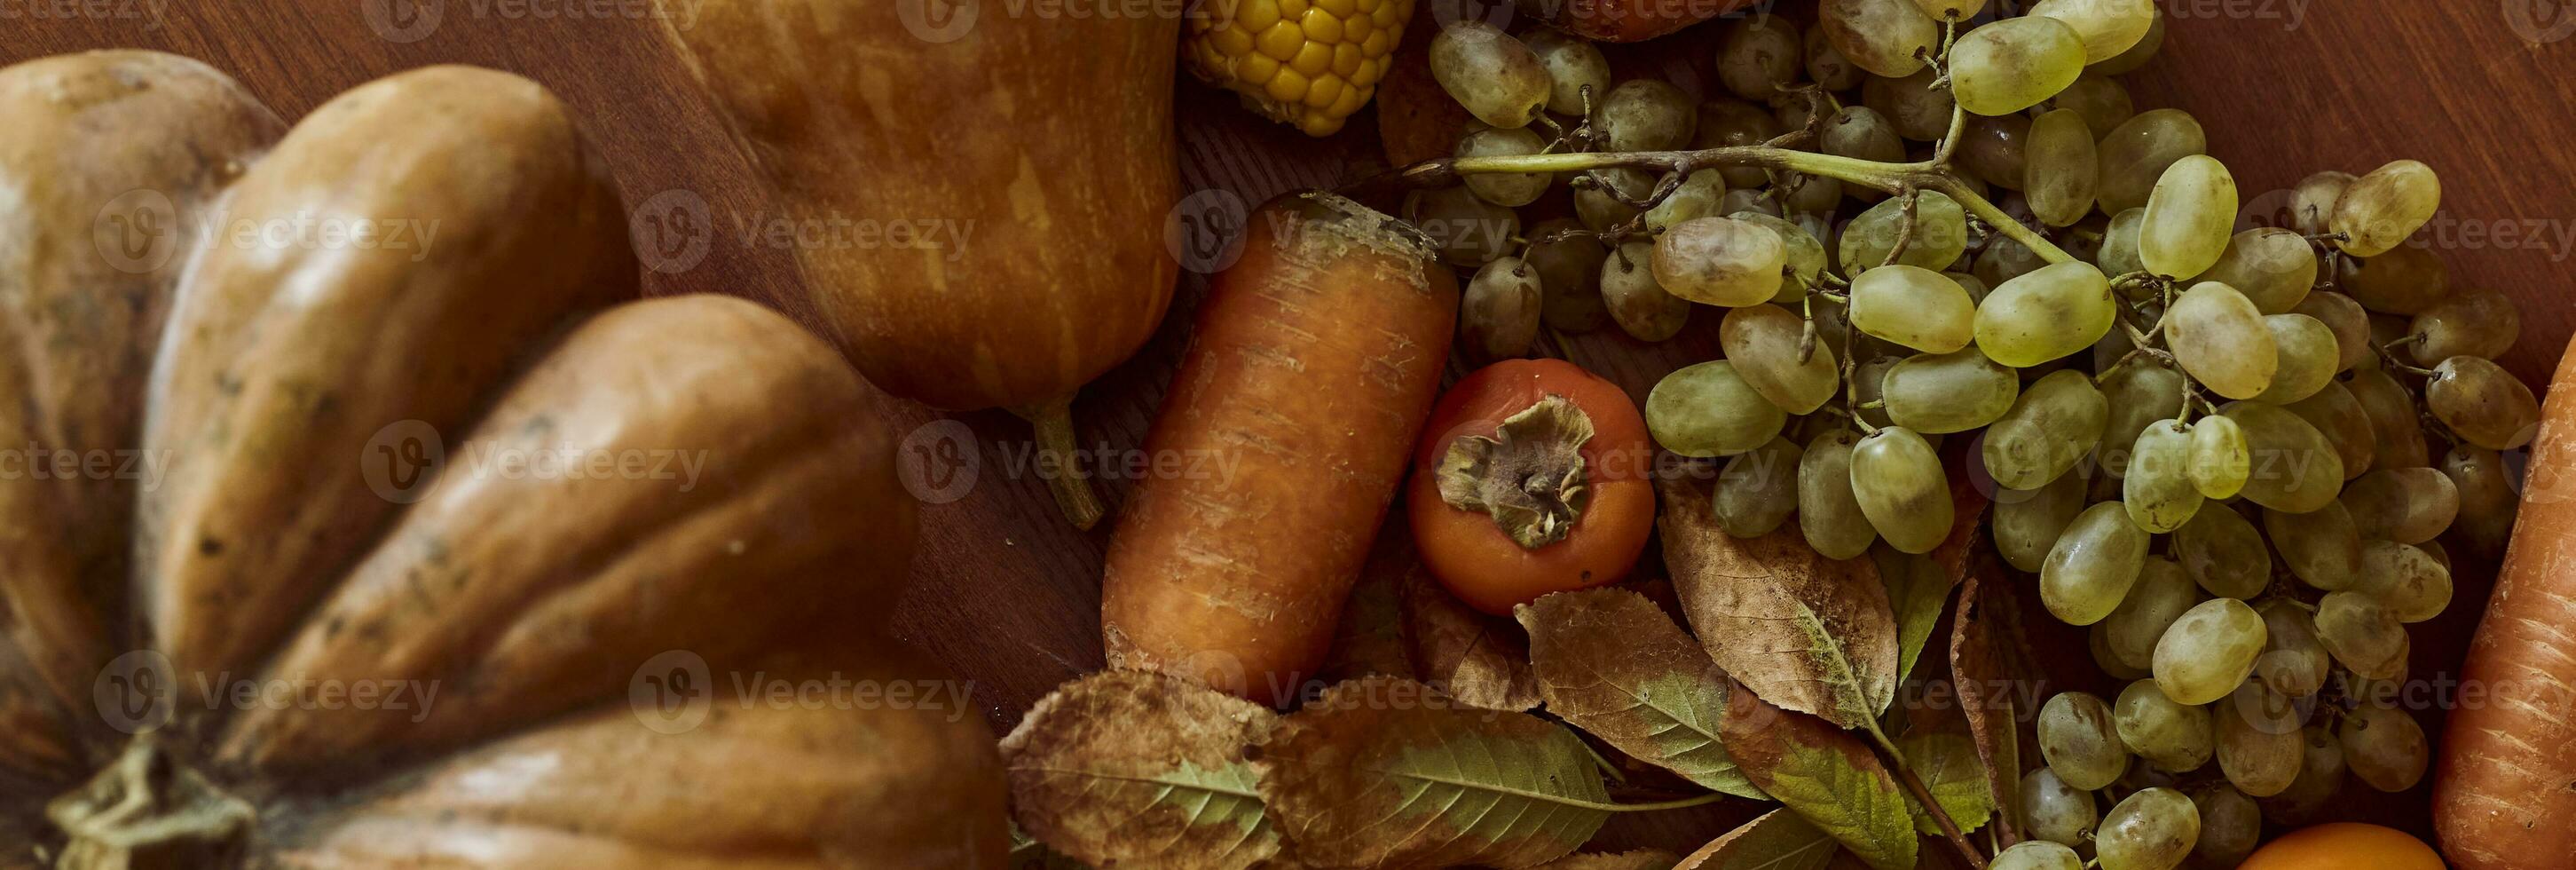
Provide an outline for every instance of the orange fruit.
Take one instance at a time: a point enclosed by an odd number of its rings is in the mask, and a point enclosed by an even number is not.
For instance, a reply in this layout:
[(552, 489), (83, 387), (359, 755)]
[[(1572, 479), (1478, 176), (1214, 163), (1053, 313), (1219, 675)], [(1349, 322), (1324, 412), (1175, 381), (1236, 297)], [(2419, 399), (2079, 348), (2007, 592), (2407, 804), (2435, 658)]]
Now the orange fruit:
[(2305, 828), (2282, 837), (2260, 849), (2239, 866), (2238, 870), (2443, 870), (2444, 864), (2434, 849), (2414, 837), (2391, 828), (2357, 823), (2331, 823)]

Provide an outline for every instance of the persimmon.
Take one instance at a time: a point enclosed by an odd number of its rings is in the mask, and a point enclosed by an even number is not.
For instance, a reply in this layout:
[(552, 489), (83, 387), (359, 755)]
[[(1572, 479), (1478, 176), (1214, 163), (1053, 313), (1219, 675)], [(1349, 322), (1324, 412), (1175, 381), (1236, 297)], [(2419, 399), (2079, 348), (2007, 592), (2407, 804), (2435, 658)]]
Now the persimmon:
[(2387, 827), (2356, 823), (2331, 823), (2309, 827), (2281, 837), (2251, 855), (2237, 870), (2340, 870), (2365, 866), (2377, 870), (2443, 870), (2445, 865), (2433, 849), (2415, 837)]
[(1422, 561), (1447, 589), (1474, 608), (1498, 615), (1544, 594), (1610, 583), (1627, 576), (1653, 529), (1655, 497), (1650, 475), (1655, 455), (1642, 414), (1622, 389), (1570, 363), (1549, 358), (1502, 361), (1469, 374), (1442, 396), (1422, 432), (1408, 495), (1408, 516)]

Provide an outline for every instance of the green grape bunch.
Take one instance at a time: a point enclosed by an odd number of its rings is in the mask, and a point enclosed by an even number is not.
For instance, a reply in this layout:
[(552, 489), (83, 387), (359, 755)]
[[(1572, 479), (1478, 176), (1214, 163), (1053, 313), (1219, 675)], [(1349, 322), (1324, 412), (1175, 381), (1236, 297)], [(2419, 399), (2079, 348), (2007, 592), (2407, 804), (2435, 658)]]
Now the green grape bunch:
[[(1721, 357), (1679, 369), (1654, 386), (1644, 412), (1663, 449), (1721, 465), (1711, 509), (1728, 534), (1757, 537), (1791, 524), (1824, 557), (1858, 559), (1877, 544), (1920, 555), (1942, 544), (1955, 520), (1944, 452), (1959, 456), (1993, 503), (1983, 532), (2056, 620), (2086, 628), (2097, 665), (2126, 685), (2113, 699), (2069, 691), (2048, 699), (2036, 718), (2043, 767), (2026, 776), (2014, 811), (2033, 840), (1996, 855), (1994, 867), (2167, 870), (2194, 859), (2231, 866), (2274, 824), (2312, 818), (2348, 780), (2388, 792), (2416, 787), (2428, 761), (2424, 731), (2380, 689), (2405, 679), (2410, 625), (2440, 616), (2452, 603), (2451, 546), (2492, 556), (2511, 526), (2516, 482), (2504, 456), (2532, 440), (2540, 410), (2531, 390), (2492, 361), (2519, 337), (2520, 315), (2504, 295), (2451, 284), (2439, 255), (2409, 241), (2441, 205), (2434, 169), (2403, 158), (2364, 172), (2322, 171), (2253, 201), (2187, 110), (2137, 107), (2117, 77), (2150, 61), (2165, 39), (2153, 0), (2045, 0), (2014, 10), (1976, 0), (1822, 0), (1812, 25), (1758, 13), (1710, 29), (1715, 75), (1703, 98), (1663, 80), (1618, 80), (1598, 46), (1542, 27), (1511, 35), (1479, 22), (1452, 23), (1432, 40), (1433, 77), (1475, 118), (1451, 157), (1403, 169), (1414, 219), (1511, 228), (1507, 242), (1452, 242), (1443, 256), (1474, 271), (1460, 328), (1484, 356), (1524, 355), (1542, 329), (1572, 333), (1613, 326), (1647, 343), (1672, 339), (1699, 308), (1718, 308)], [(1515, 211), (1536, 206), (1559, 217), (1520, 228)]]

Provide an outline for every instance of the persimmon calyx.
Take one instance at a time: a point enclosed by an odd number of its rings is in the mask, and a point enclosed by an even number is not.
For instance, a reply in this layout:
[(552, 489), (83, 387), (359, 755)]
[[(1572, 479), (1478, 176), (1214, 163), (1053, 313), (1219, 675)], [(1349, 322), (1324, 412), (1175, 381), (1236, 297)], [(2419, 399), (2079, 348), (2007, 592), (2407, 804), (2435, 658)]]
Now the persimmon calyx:
[(1595, 434), (1592, 420), (1580, 407), (1562, 395), (1548, 394), (1530, 407), (1504, 420), (1492, 436), (1468, 433), (1451, 442), (1436, 471), (1436, 483), (1443, 502), (1455, 509), (1487, 513), (1505, 534), (1525, 549), (1541, 548), (1566, 538), (1581, 516), (1590, 495), (1581, 447)]
[(137, 736), (117, 759), (80, 788), (54, 799), (46, 807), (47, 818), (69, 838), (55, 867), (76, 870), (139, 867), (233, 867), (257, 817), (250, 804), (226, 792), (198, 772), (179, 763), (148, 733)]

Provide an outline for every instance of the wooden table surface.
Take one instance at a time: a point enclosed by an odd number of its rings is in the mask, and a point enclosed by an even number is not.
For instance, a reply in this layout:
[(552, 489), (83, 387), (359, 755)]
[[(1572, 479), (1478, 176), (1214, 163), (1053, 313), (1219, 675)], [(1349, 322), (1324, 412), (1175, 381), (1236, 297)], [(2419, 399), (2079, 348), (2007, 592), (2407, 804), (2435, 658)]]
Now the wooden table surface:
[[(2446, 199), (2435, 229), (2457, 285), (2497, 288), (2524, 301), (2524, 337), (2504, 362), (2537, 387), (2576, 325), (2569, 301), (2576, 247), (2576, 8), (2558, 0), (2161, 0), (2173, 23), (2161, 58), (2127, 78), (2141, 107), (2183, 106), (2207, 124), (2212, 152), (2233, 167), (2250, 203), (2323, 167), (2362, 172), (2397, 157), (2421, 158), (2442, 172)], [(694, 92), (645, 19), (525, 14), (530, 9), (617, 12), (640, 4), (538, 3), (520, 6), (477, 0), (112, 0), (54, 16), (50, 0), (0, 4), (0, 63), (95, 47), (141, 47), (192, 55), (232, 74), (291, 120), (344, 89), (390, 72), (433, 63), (469, 63), (518, 71), (564, 95), (608, 157), (630, 208), (674, 189), (702, 197), (714, 219), (707, 256), (685, 270), (646, 274), (648, 293), (723, 292), (762, 300), (812, 322), (795, 286), (791, 254), (733, 231), (744, 218), (771, 215), (705, 98)], [(974, 432), (984, 473), (962, 499), (925, 509), (923, 550), (896, 616), (897, 629), (971, 680), (997, 730), (1058, 682), (1102, 664), (1097, 632), (1098, 574), (1109, 526), (1085, 535), (1061, 524), (1041, 482), (1004, 465), (1028, 449), (1024, 426), (1000, 412), (950, 414), (890, 401), (898, 432), (950, 417)], [(1365, 117), (1320, 146), (1289, 130), (1248, 118), (1228, 96), (1188, 83), (1180, 91), (1184, 191), (1222, 189), (1254, 204), (1282, 190), (1340, 182), (1377, 153), (1374, 127)], [(1082, 393), (1077, 416), (1084, 441), (1122, 449), (1139, 445), (1205, 278), (1185, 273), (1172, 316), (1147, 348)], [(1654, 349), (1613, 336), (1586, 336), (1554, 351), (1601, 370), (1639, 394), (1668, 368), (1714, 355), (1706, 327)], [(2418, 643), (2418, 677), (2454, 667), (2471, 615), (2461, 606), (2433, 643)], [(2485, 578), (2462, 577), (2462, 603), (2484, 600)], [(1619, 839), (1679, 843), (1651, 832)], [(1104, 481), (1113, 503), (1127, 486)]]

